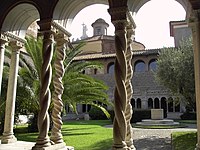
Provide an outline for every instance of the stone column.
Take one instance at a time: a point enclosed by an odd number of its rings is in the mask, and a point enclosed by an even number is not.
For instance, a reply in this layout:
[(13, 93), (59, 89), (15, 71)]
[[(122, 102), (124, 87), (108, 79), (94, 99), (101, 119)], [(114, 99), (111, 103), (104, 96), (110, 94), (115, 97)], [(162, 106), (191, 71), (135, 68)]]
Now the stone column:
[(3, 75), (3, 71), (4, 59), (5, 46), (7, 42), (7, 37), (5, 35), (1, 34), (0, 35), (0, 95), (1, 93), (1, 88)]
[(41, 76), (40, 98), (39, 101), (40, 109), (38, 115), (38, 127), (39, 133), (35, 146), (31, 149), (36, 150), (42, 150), (46, 147), (50, 146), (50, 140), (48, 134), (49, 129), (50, 121), (48, 110), (50, 105), (51, 97), (51, 93), (50, 89), (49, 89), (52, 77), (52, 71), (51, 62), (53, 54), (54, 38), (54, 33), (55, 32), (51, 31), (51, 22), (39, 22), (40, 28), (43, 35), (43, 60)]
[(68, 39), (69, 38), (62, 33), (60, 33), (55, 36), (56, 46), (56, 52), (55, 50), (56, 55), (56, 59), (54, 63), (55, 69), (55, 76), (53, 80), (54, 88), (55, 89), (52, 98), (54, 107), (53, 105), (52, 117), (53, 125), (51, 133), (51, 141), (55, 144), (60, 144), (64, 146), (65, 148), (65, 142), (64, 144), (63, 139), (61, 131), (61, 127), (63, 123), (62, 120), (61, 114), (63, 107), (62, 94), (64, 90), (64, 87), (62, 82), (62, 78), (64, 74), (64, 66), (63, 62), (65, 58), (66, 44)]
[(133, 37), (134, 31), (133, 27), (129, 21), (130, 25), (128, 26), (127, 27), (127, 43), (128, 41), (127, 46), (128, 46), (127, 49), (126, 53), (125, 53), (127, 61), (127, 73), (125, 85), (126, 85), (127, 93), (127, 102), (125, 111), (125, 115), (127, 124), (127, 126), (126, 143), (129, 150), (134, 150), (135, 148), (133, 144), (133, 135), (132, 126), (130, 122), (133, 113), (132, 108), (131, 101), (133, 93), (132, 80), (133, 72), (132, 65), (132, 61), (133, 51), (131, 45), (133, 41)]
[(6, 104), (5, 117), (4, 131), (3, 134), (2, 143), (4, 143), (4, 144), (16, 142), (17, 140), (14, 135), (13, 130), (14, 121), (15, 107), (16, 96), (17, 84), (18, 67), (19, 61), (19, 56), (20, 50), (23, 46), (24, 45), (20, 42), (16, 41), (11, 41), (9, 44), (12, 49), (11, 60), (10, 65), (9, 76), (7, 94)]
[(113, 124), (113, 150), (124, 150), (128, 149), (126, 142), (127, 130), (127, 125), (125, 113), (127, 102), (127, 90), (126, 86), (127, 74), (127, 60), (126, 56), (127, 46), (127, 33), (126, 29), (127, 23), (127, 16), (126, 18), (127, 8), (125, 7), (121, 8), (111, 8), (108, 10), (111, 16), (111, 20), (113, 24), (115, 27), (115, 44), (116, 50), (115, 71), (115, 79), (116, 85), (114, 95), (114, 108), (115, 116)]
[(190, 19), (190, 24), (189, 24), (192, 29), (193, 43), (194, 55), (194, 59), (195, 77), (195, 87), (196, 99), (196, 103), (197, 121), (197, 139), (196, 150), (200, 150), (200, 10), (196, 10), (198, 11), (194, 11)]

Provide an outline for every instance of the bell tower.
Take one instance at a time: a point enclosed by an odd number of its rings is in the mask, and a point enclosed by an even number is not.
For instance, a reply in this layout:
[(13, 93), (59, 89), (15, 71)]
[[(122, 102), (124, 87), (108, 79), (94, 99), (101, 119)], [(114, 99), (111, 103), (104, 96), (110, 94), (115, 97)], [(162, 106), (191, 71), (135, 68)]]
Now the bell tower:
[(105, 22), (105, 20), (101, 18), (97, 19), (94, 23), (93, 22), (91, 26), (93, 27), (93, 36), (102, 35), (107, 35), (107, 29), (109, 26), (109, 24)]

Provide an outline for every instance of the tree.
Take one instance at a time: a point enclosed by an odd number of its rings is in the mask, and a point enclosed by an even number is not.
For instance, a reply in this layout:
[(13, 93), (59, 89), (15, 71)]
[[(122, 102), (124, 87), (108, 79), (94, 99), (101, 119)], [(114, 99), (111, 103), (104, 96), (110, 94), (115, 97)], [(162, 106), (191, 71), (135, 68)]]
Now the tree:
[(194, 62), (193, 55), (192, 38), (187, 38), (189, 39), (182, 40), (180, 43), (180, 47), (176, 48), (164, 48), (160, 51), (159, 56), (157, 62), (157, 71), (155, 72), (156, 78), (160, 83), (169, 89), (174, 93), (184, 97), (184, 99), (183, 99), (187, 106), (188, 106), (193, 109), (195, 109), (195, 91), (194, 70)]
[[(84, 45), (80, 43), (77, 47), (69, 50), (67, 50), (67, 56), (64, 61), (65, 67), (65, 73), (63, 78), (64, 90), (62, 98), (64, 102), (69, 104), (76, 112), (76, 105), (80, 103), (85, 104), (91, 104), (99, 107), (108, 115), (107, 111), (102, 107), (95, 104), (96, 100), (100, 101), (105, 104), (110, 104), (108, 100), (108, 95), (104, 92), (109, 88), (103, 82), (95, 79), (89, 76), (81, 73), (82, 71), (88, 68), (97, 68), (101, 67), (100, 63), (96, 62), (73, 62), (73, 58), (81, 52), (80, 48)], [(23, 87), (24, 91), (19, 96), (22, 98), (18, 101), (22, 110), (26, 110), (27, 112), (32, 113), (37, 117), (37, 115), (39, 108), (39, 104), (40, 78), (42, 62), (43, 62), (42, 57), (42, 39), (40, 38), (37, 40), (32, 37), (28, 37), (25, 46), (26, 50), (29, 56), (24, 55), (20, 55), (20, 65), (22, 66), (19, 71), (19, 79), (18, 79), (20, 87)], [(51, 84), (51, 90), (53, 93), (53, 87)], [(30, 96), (24, 96), (24, 94), (28, 95)]]

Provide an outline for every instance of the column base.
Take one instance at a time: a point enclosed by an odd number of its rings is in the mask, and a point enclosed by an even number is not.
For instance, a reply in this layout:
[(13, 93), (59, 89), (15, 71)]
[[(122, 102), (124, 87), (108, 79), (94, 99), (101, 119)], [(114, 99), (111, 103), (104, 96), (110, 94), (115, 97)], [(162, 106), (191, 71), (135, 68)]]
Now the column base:
[(37, 147), (35, 146), (31, 149), (34, 150), (74, 150), (74, 147), (68, 146), (67, 147), (65, 143), (58, 143), (60, 144), (51, 145), (47, 147)]
[(195, 150), (200, 150), (200, 145), (198, 144), (196, 144), (196, 146)]
[(131, 140), (126, 142), (128, 149), (129, 150), (136, 150), (135, 146), (133, 144), (133, 139), (131, 139)]
[(114, 144), (112, 148), (112, 150), (128, 150), (128, 146), (127, 148), (126, 144)]
[(17, 142), (17, 138), (13, 135), (3, 135), (1, 141), (2, 144), (8, 144)]

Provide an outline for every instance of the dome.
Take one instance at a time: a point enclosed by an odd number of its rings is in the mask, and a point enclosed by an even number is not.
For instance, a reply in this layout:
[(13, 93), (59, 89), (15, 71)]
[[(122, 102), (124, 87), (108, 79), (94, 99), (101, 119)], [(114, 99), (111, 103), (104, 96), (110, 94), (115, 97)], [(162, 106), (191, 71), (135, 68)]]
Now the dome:
[(109, 25), (110, 24), (106, 23), (104, 19), (100, 18), (98, 19), (93, 23), (92, 22), (92, 27), (96, 24), (105, 24), (108, 28)]

